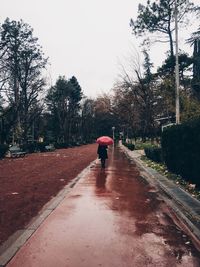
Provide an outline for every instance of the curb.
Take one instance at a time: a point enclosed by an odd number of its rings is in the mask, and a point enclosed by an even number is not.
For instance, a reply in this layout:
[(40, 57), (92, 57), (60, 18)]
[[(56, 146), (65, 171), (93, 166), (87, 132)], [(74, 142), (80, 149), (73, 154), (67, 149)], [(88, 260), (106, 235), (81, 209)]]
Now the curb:
[(178, 220), (180, 224), (186, 228), (186, 231), (190, 233), (198, 247), (200, 247), (200, 201), (194, 198), (188, 193), (182, 189), (173, 182), (153, 169), (144, 165), (144, 162), (140, 159), (141, 155), (136, 151), (131, 151), (127, 148), (120, 144), (120, 148), (122, 149), (129, 159), (134, 161), (139, 169), (142, 177), (147, 180), (147, 182), (153, 186), (157, 187), (161, 192), (164, 200), (173, 211)]
[(22, 229), (17, 231), (12, 235), (8, 238), (8, 240), (3, 243), (0, 248), (0, 267), (4, 267), (12, 258), (17, 252), (26, 242), (34, 233), (39, 227), (42, 223), (56, 208), (69, 193), (79, 180), (85, 176), (93, 165), (96, 160), (94, 160), (84, 169), (68, 184), (52, 199), (49, 202), (44, 205), (42, 209), (37, 216), (36, 216)]

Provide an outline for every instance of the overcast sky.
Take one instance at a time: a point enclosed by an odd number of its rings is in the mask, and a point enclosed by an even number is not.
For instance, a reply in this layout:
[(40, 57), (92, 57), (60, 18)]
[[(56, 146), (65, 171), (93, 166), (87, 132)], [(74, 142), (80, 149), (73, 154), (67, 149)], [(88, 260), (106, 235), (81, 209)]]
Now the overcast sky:
[[(48, 69), (48, 76), (50, 77), (53, 85), (60, 74), (69, 78), (73, 75), (77, 77), (85, 95), (93, 97), (103, 92), (107, 92), (112, 88), (113, 84), (116, 79), (119, 72), (119, 61), (123, 61), (123, 58), (129, 54), (132, 46), (140, 51), (139, 42), (131, 33), (131, 29), (129, 25), (130, 18), (137, 18), (137, 8), (139, 3), (146, 3), (146, 0), (54, 0), (0, 0), (1, 7), (0, 18), (1, 23), (8, 17), (12, 20), (17, 20), (21, 19), (33, 27), (34, 31), (34, 36), (39, 38), (39, 42), (43, 49), (45, 55), (49, 57), (49, 61), (51, 65)], [(151, 58), (158, 66), (163, 61), (164, 57), (165, 46), (160, 44), (152, 46)], [(194, 21), (193, 25), (195, 30), (200, 23)], [(184, 41), (185, 35), (180, 35), (180, 42)], [(195, 4), (200, 4), (200, 0), (194, 0)], [(190, 52), (189, 46), (185, 48)]]

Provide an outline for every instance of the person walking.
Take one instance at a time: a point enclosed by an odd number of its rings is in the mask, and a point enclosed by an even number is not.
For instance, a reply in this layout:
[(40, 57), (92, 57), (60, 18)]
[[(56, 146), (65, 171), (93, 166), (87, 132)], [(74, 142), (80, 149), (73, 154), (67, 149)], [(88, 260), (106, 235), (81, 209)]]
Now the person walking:
[(104, 168), (105, 168), (105, 163), (107, 158), (108, 159), (107, 149), (107, 145), (101, 145), (99, 144), (97, 152), (98, 156), (99, 154), (99, 158), (101, 161), (101, 167)]

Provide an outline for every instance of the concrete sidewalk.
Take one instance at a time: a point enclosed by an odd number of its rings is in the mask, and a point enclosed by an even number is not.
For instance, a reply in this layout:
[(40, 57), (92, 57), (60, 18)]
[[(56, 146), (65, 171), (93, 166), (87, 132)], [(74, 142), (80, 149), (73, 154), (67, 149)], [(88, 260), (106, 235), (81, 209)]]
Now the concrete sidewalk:
[(153, 169), (144, 165), (146, 164), (140, 159), (142, 155), (139, 151), (131, 151), (127, 148), (121, 144), (121, 149), (125, 152), (127, 156), (135, 162), (139, 168), (142, 176), (151, 184), (158, 187), (164, 194), (165, 200), (171, 207), (177, 215), (178, 217), (184, 224), (193, 235), (199, 246), (200, 244), (200, 201), (194, 198), (188, 193), (182, 189), (172, 181), (163, 176)]

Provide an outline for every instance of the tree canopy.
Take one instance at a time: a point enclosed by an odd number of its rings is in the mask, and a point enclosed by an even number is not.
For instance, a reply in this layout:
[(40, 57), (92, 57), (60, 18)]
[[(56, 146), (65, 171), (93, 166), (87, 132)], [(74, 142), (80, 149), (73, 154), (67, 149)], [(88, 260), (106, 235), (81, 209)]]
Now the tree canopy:
[[(38, 39), (33, 36), (33, 29), (27, 24), (22, 21), (23, 20), (17, 21), (11, 20), (7, 18), (1, 26), (0, 29), (0, 46), (1, 50), (0, 59), (0, 79), (1, 97), (6, 101), (9, 108), (9, 112), (12, 112), (12, 121), (10, 121), (10, 127), (9, 131), (12, 131), (15, 139), (22, 139), (26, 142), (28, 138), (28, 133), (36, 116), (38, 116), (41, 111), (39, 107), (39, 95), (44, 90), (45, 82), (43, 75), (43, 70), (47, 64), (47, 60), (44, 56), (42, 49), (38, 43)], [(3, 116), (3, 120), (7, 120), (8, 111)]]
[(55, 86), (51, 87), (49, 90), (46, 100), (48, 107), (49, 112), (51, 113), (52, 125), (53, 136), (54, 135), (57, 142), (64, 142), (68, 143), (73, 141), (73, 138), (76, 133), (75, 129), (78, 127), (79, 109), (80, 111), (80, 102), (82, 98), (82, 91), (80, 86), (77, 80), (74, 76), (68, 80), (64, 76), (60, 76), (57, 80)]
[[(139, 3), (138, 10), (138, 15), (136, 20), (130, 19), (130, 25), (133, 31), (136, 36), (141, 36), (148, 32), (149, 33), (159, 33), (162, 35), (156, 39), (156, 41), (165, 42), (169, 42), (170, 46), (170, 55), (174, 57), (173, 38), (173, 33), (175, 30), (175, 0), (159, 0), (153, 1), (147, 0), (146, 6)], [(187, 14), (190, 12), (195, 12), (194, 4), (189, 0), (177, 0), (178, 20), (179, 24), (184, 24), (187, 19)]]

